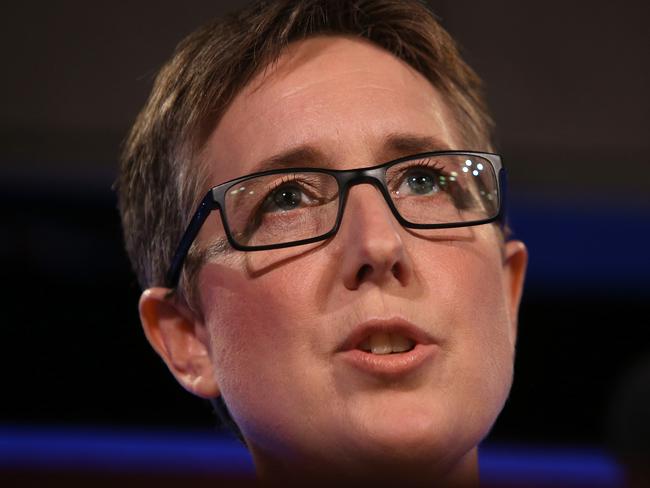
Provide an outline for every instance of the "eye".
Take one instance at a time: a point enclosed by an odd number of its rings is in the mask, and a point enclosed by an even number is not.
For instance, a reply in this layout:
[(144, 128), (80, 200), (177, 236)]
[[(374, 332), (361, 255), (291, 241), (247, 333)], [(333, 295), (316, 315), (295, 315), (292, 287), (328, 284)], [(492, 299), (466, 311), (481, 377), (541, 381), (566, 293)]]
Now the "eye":
[(273, 205), (266, 210), (273, 211), (275, 209), (286, 211), (291, 210), (299, 206), (302, 201), (306, 198), (304, 194), (300, 188), (294, 185), (285, 185), (272, 192), (269, 196), (273, 204)]
[(425, 195), (437, 192), (439, 188), (436, 183), (438, 174), (437, 176), (436, 170), (424, 168), (412, 168), (405, 172), (403, 180), (399, 188), (400, 193), (406, 192), (421, 195)]
[(309, 191), (305, 189), (302, 183), (298, 183), (293, 182), (282, 183), (278, 184), (274, 189), (269, 190), (263, 202), (258, 208), (261, 213), (266, 213), (287, 212), (305, 207), (317, 205), (320, 200)]

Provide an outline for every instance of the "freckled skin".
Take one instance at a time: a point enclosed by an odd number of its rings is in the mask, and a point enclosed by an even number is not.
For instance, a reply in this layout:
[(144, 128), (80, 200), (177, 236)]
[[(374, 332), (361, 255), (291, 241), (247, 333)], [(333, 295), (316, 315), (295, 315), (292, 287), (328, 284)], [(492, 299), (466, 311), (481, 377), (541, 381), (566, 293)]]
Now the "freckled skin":
[[(400, 466), (426, 475), (476, 481), (476, 446), (488, 432), (506, 400), (512, 381), (518, 300), (526, 261), (522, 243), (502, 243), (496, 225), (434, 231), (413, 231), (400, 227), (380, 194), (371, 184), (352, 187), (340, 230), (332, 240), (312, 245), (257, 253), (230, 252), (207, 263), (199, 273), (200, 302), (209, 343), (209, 356), (218, 386), (246, 438), (260, 474), (270, 476), (284, 469), (335, 467), (350, 473)], [(333, 167), (344, 168), (370, 166), (404, 155), (383, 153), (382, 142), (391, 132), (435, 137), (454, 149), (481, 149), (463, 147), (441, 94), (421, 75), (390, 54), (366, 42), (342, 37), (319, 37), (292, 44), (277, 63), (253, 80), (236, 98), (210, 137), (205, 150), (208, 172), (206, 188), (255, 170), (255, 162), (294, 146), (307, 143), (318, 147)], [(402, 381), (382, 382), (352, 370), (337, 357), (336, 348), (356, 325), (370, 318), (404, 317), (437, 339), (440, 347), (434, 361)], [(203, 245), (224, 234), (216, 211), (200, 232), (198, 243)]]

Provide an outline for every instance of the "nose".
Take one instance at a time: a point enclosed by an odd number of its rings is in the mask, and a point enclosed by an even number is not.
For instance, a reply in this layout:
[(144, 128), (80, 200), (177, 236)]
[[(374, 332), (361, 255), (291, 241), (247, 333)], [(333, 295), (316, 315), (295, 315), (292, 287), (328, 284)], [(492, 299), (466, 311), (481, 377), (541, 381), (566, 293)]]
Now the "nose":
[(412, 266), (403, 241), (403, 228), (395, 218), (379, 190), (371, 184), (360, 184), (352, 187), (349, 192), (343, 217), (337, 237), (342, 248), (341, 267), (344, 285), (351, 290), (357, 289), (365, 283), (374, 283), (381, 286), (394, 285), (406, 286), (411, 278)]

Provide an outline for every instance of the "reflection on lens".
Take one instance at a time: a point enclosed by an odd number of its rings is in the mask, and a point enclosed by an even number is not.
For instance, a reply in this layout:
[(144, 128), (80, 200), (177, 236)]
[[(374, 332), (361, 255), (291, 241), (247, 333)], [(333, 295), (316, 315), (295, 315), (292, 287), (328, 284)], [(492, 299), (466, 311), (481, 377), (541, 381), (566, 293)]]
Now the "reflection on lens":
[[(386, 182), (395, 207), (404, 219), (415, 224), (436, 224), (469, 222), (483, 220), (497, 216), (498, 211), (491, 193), (497, 193), (497, 179), (490, 163), (473, 161), (462, 155), (439, 155), (430, 157), (402, 162), (391, 166), (386, 173)], [(401, 190), (400, 179), (415, 171), (427, 171), (433, 174), (435, 181), (435, 191), (430, 191), (425, 194), (407, 193)], [(399, 187), (400, 191), (393, 191)]]

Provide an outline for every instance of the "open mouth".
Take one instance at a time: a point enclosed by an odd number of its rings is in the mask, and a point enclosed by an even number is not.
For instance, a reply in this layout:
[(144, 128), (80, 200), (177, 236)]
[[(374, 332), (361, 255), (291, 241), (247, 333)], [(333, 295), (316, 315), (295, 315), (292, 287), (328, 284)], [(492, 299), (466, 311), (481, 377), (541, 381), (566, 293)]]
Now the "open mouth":
[(425, 371), (426, 366), (436, 357), (438, 346), (434, 338), (424, 330), (407, 321), (400, 318), (370, 320), (358, 325), (341, 345), (338, 350), (343, 361), (357, 370), (372, 377), (394, 380), (403, 380), (409, 375), (418, 371)]
[(373, 319), (358, 325), (340, 346), (338, 351), (354, 351), (378, 355), (391, 355), (407, 353), (414, 350), (420, 345), (434, 344), (434, 339), (424, 330), (401, 318), (393, 318), (391, 319)]
[(400, 333), (374, 332), (361, 342), (358, 347), (361, 351), (378, 355), (395, 354), (411, 351), (415, 346), (416, 342)]

